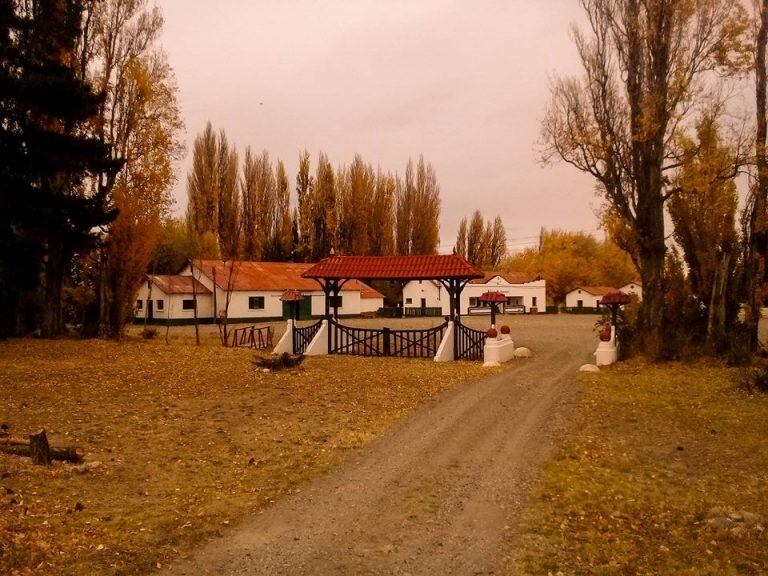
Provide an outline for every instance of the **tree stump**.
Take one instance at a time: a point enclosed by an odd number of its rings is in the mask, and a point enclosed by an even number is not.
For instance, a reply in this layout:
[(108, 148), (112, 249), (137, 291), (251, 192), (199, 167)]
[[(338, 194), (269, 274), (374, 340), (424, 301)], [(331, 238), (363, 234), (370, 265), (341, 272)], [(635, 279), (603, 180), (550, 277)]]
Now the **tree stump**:
[(41, 465), (51, 465), (51, 459), (50, 448), (45, 429), (42, 429), (36, 433), (29, 436), (30, 443), (29, 446), (31, 458), (34, 464)]

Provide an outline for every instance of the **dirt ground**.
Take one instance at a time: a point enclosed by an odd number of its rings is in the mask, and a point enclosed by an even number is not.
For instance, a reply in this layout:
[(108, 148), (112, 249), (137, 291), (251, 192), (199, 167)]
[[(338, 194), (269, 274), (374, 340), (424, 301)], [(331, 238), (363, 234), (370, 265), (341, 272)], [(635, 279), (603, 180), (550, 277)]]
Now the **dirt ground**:
[[(393, 426), (359, 453), (323, 477), (275, 503), (227, 535), (181, 560), (167, 573), (192, 575), (289, 574), (359, 575), (368, 574), (499, 574), (508, 559), (505, 535), (515, 528), (541, 462), (548, 455), (552, 434), (563, 423), (578, 397), (575, 369), (589, 360), (596, 341), (591, 331), (594, 317), (561, 316), (505, 318), (517, 343), (535, 351), (535, 358), (514, 361), (509, 369), (476, 382), (462, 384), (432, 400)], [(489, 320), (473, 318), (480, 326)]]

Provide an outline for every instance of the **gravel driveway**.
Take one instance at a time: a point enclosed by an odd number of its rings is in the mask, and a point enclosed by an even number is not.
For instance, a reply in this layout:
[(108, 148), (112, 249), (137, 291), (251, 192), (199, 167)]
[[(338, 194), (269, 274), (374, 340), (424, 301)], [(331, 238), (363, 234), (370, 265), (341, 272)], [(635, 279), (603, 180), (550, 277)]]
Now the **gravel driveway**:
[(479, 381), (465, 383), (437, 397), (399, 423), (338, 468), (243, 524), (234, 534), (207, 545), (169, 569), (172, 574), (262, 575), (465, 574), (500, 574), (509, 543), (508, 530), (513, 530), (542, 460), (548, 453), (552, 433), (568, 414), (578, 393), (574, 377), (578, 365), (590, 361), (597, 340), (591, 330), (596, 317), (588, 316), (506, 317), (517, 345), (532, 348), (535, 358), (514, 361), (509, 369)]

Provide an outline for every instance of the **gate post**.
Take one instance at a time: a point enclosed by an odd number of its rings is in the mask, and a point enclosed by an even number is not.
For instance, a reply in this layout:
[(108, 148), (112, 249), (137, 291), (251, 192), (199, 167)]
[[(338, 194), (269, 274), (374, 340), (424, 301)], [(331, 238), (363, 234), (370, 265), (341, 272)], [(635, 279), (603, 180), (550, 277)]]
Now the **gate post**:
[(384, 340), (383, 345), (383, 352), (384, 356), (391, 356), (390, 337), (390, 328), (386, 327), (383, 330), (383, 336)]

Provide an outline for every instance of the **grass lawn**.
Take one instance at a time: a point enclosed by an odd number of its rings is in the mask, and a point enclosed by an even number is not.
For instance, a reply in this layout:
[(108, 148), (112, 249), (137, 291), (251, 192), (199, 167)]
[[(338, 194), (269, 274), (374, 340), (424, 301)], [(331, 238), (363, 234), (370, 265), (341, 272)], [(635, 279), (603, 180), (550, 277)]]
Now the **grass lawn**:
[(712, 364), (651, 366), (630, 362), (596, 374), (582, 375), (585, 393), (575, 421), (564, 436), (557, 456), (547, 467), (531, 504), (510, 571), (514, 574), (588, 574), (593, 575), (678, 574), (695, 575), (768, 574), (768, 395), (749, 395), (738, 386), (739, 371)]
[(124, 342), (60, 340), (56, 342), (23, 340), (0, 342), (0, 419), (16, 436), (46, 428), (52, 445), (78, 445), (86, 451), (86, 461), (101, 463), (83, 473), (71, 464), (55, 463), (50, 467), (33, 466), (28, 458), (0, 454), (0, 574), (136, 574), (149, 572), (206, 539), (225, 533), (240, 519), (259, 510), (283, 494), (299, 489), (304, 481), (323, 472), (430, 397), (460, 381), (486, 374), (478, 363), (435, 363), (427, 360), (339, 357), (308, 358), (302, 367), (292, 372), (264, 373), (251, 366), (251, 351), (224, 349), (211, 343), (196, 348), (189, 340), (149, 341), (130, 339)]

